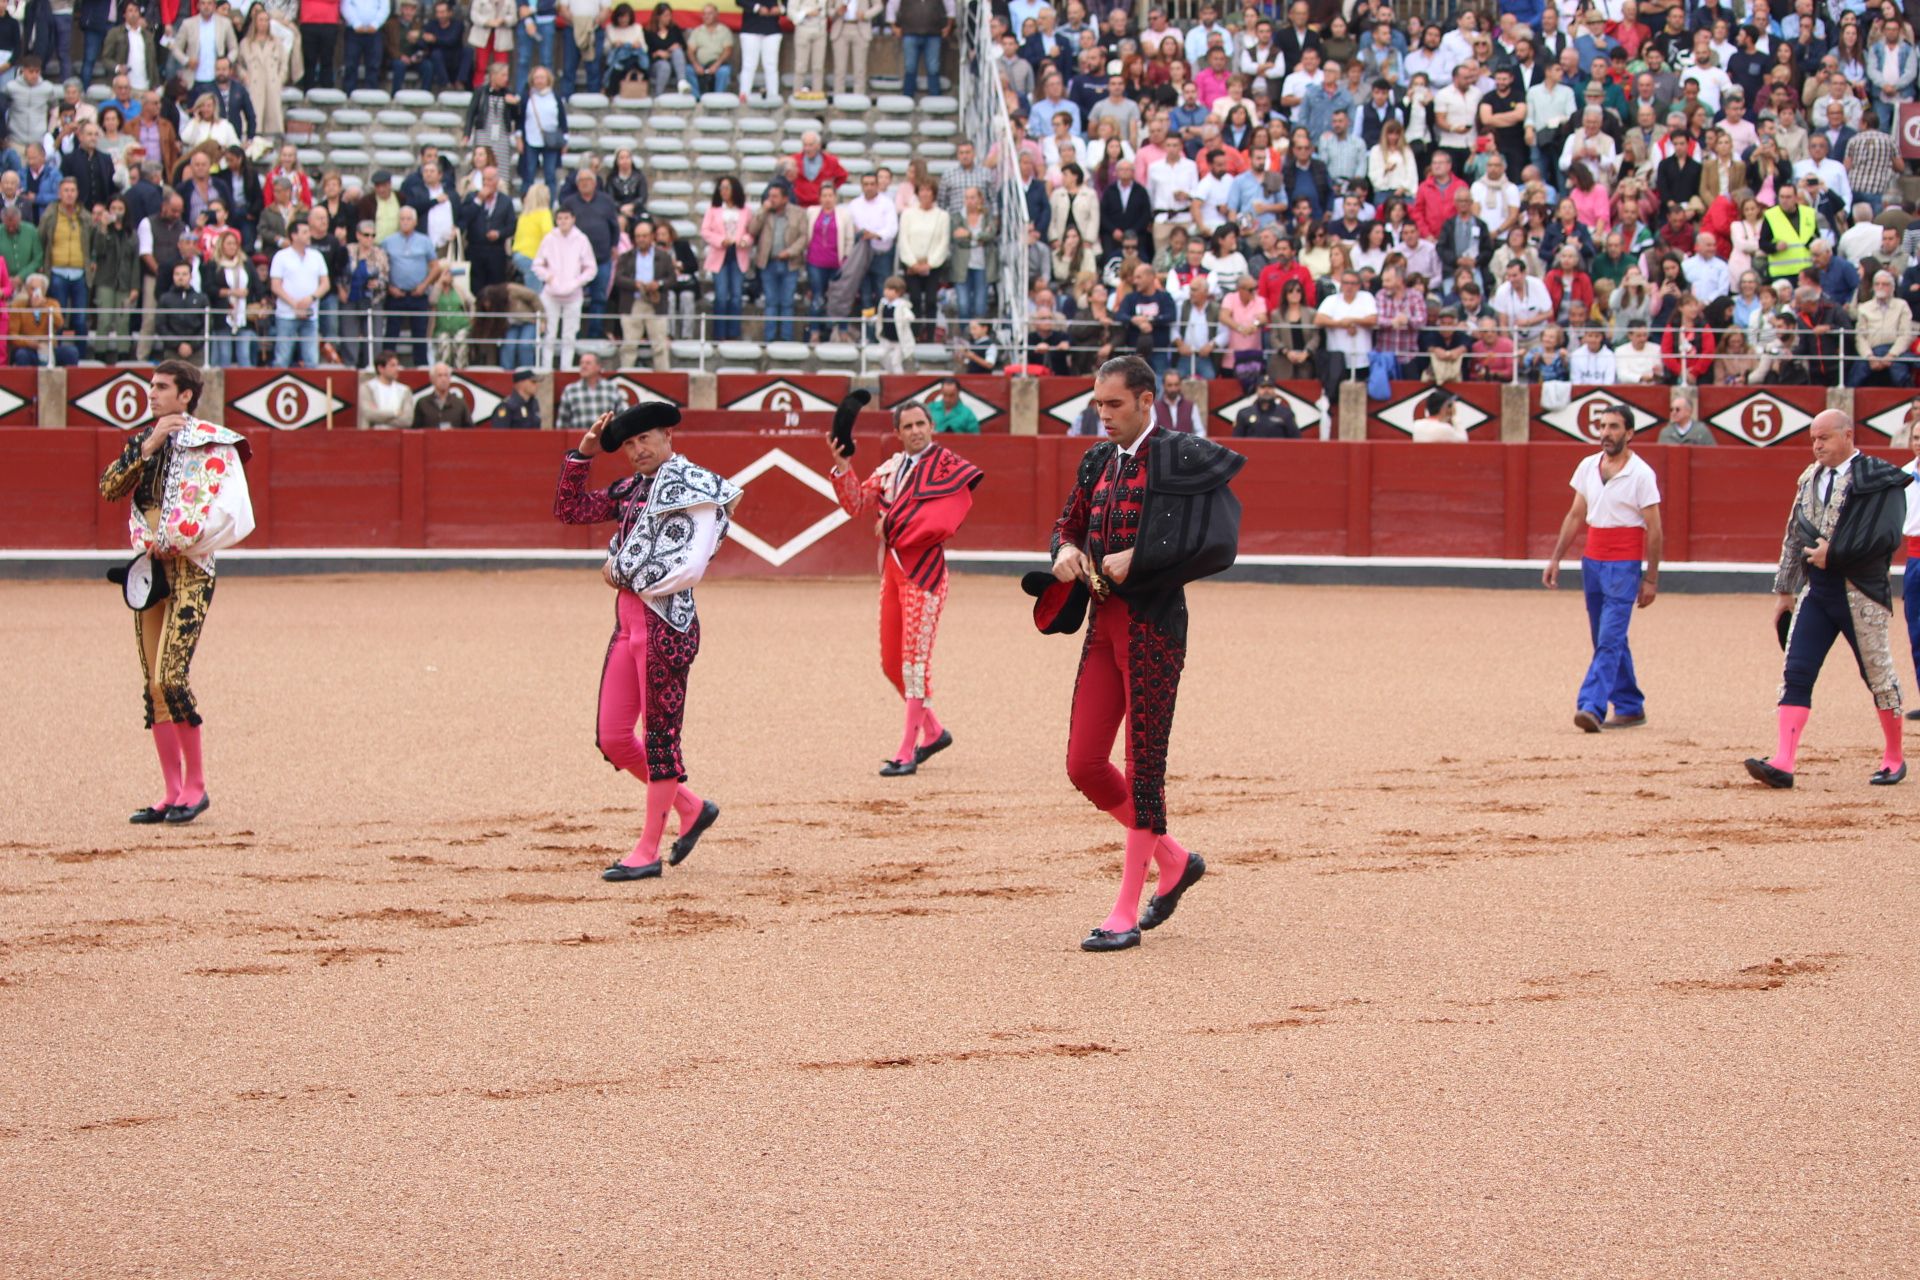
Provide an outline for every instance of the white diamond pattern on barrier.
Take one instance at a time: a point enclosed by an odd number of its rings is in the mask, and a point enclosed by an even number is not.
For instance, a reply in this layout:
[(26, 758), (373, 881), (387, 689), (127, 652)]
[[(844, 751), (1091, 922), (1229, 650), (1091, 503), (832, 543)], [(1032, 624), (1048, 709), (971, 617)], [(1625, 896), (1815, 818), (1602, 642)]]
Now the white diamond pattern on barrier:
[[(1303, 434), (1312, 434), (1325, 418), (1316, 404), (1307, 401), (1283, 388), (1276, 388), (1280, 400), (1292, 410), (1296, 422)], [(1241, 411), (1257, 402), (1257, 391), (1235, 400), (1215, 411), (1230, 424), (1234, 422)]]
[(1662, 419), (1654, 413), (1598, 390), (1592, 390), (1571, 400), (1567, 405), (1541, 413), (1540, 420), (1551, 427), (1583, 443), (1598, 443), (1597, 418), (1601, 411), (1616, 404), (1626, 404), (1632, 414), (1633, 427), (1636, 433), (1642, 433), (1661, 424)]
[(1048, 415), (1071, 426), (1078, 421), (1081, 415), (1091, 402), (1093, 394), (1091, 387), (1088, 391), (1053, 406), (1047, 411)]
[(1878, 432), (1892, 439), (1902, 431), (1908, 415), (1912, 408), (1913, 401), (1909, 400), (1894, 405), (1864, 420), (1861, 425)]
[[(983, 427), (1003, 412), (1000, 408), (972, 393), (962, 386), (960, 392), (960, 400), (974, 415), (976, 419)], [(910, 393), (884, 406), (890, 414), (901, 406), (910, 402), (931, 401), (940, 384), (940, 379), (930, 379)]]
[(74, 406), (123, 430), (135, 428), (150, 419), (148, 380), (129, 372), (120, 374), (74, 400)]
[(1708, 419), (1709, 425), (1716, 427), (1751, 445), (1762, 447), (1774, 444), (1809, 427), (1813, 420), (1813, 416), (1776, 396), (1763, 392), (1755, 392), (1724, 408)]
[(351, 408), (350, 404), (325, 388), (283, 374), (236, 399), (229, 407), (279, 430), (298, 430), (326, 420), (330, 408), (336, 414)]
[(653, 402), (669, 404), (678, 404), (669, 397), (625, 375), (616, 375), (607, 379), (609, 384), (620, 391), (630, 406)]
[[(1425, 402), (1435, 389), (1427, 387), (1394, 402), (1374, 415), (1387, 425), (1410, 436), (1414, 422), (1424, 417)], [(1469, 431), (1489, 420), (1492, 416), (1461, 398), (1455, 402), (1454, 424)]]
[(4, 388), (0, 388), (0, 419), (34, 402)]
[(743, 490), (768, 471), (778, 469), (825, 498), (832, 506), (831, 511), (777, 547), (752, 533), (736, 519), (730, 528), (728, 537), (773, 566), (780, 567), (851, 519), (839, 504), (831, 482), (781, 449), (775, 447), (730, 477), (731, 481)]
[(729, 410), (759, 411), (773, 413), (832, 412), (837, 406), (784, 379), (778, 379), (728, 403), (725, 408)]

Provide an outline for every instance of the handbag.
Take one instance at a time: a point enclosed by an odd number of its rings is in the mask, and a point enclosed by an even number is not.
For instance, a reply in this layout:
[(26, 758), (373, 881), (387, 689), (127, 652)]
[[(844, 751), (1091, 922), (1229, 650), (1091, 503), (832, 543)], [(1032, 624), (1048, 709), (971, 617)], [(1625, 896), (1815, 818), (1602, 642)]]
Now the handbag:
[(123, 566), (116, 566), (107, 570), (106, 579), (122, 587), (123, 600), (129, 609), (140, 612), (170, 597), (170, 587), (163, 564), (154, 561), (148, 553), (142, 552)]

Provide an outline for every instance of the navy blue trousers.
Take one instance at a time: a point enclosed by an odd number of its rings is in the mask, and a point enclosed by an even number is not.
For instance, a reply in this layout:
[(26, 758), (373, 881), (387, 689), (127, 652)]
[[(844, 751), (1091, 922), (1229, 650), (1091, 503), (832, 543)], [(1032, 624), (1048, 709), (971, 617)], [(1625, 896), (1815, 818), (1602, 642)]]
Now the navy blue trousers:
[(1846, 578), (1809, 566), (1809, 589), (1803, 594), (1794, 620), (1786, 656), (1781, 706), (1810, 707), (1813, 685), (1834, 642), (1844, 637), (1853, 651), (1862, 679), (1866, 679), (1846, 593)]
[(1907, 623), (1911, 652), (1914, 663), (1916, 676), (1916, 687), (1920, 687), (1920, 555), (1910, 555), (1907, 560), (1903, 580), (1904, 615)]

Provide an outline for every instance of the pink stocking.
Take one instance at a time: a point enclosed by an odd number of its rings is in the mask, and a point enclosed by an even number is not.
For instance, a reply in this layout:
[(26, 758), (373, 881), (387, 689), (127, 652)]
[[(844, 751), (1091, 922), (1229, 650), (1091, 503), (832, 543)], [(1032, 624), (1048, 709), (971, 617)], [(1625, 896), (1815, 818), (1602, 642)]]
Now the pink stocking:
[(199, 803), (206, 793), (201, 742), (201, 726), (179, 723), (175, 727), (180, 746), (184, 767), (182, 786), (179, 803), (190, 807)]
[(905, 728), (902, 743), (894, 758), (896, 762), (905, 763), (914, 761), (922, 723), (926, 713), (923, 699), (908, 697), (906, 701)]
[(649, 781), (647, 785), (646, 817), (642, 834), (632, 853), (621, 862), (628, 866), (641, 866), (660, 861), (659, 847), (669, 811), (673, 808), (680, 786), (676, 779)]
[(163, 776), (165, 795), (160, 808), (182, 803), (183, 788), (181, 746), (175, 723), (170, 721), (157, 721), (151, 728)]
[(1144, 887), (1147, 867), (1153, 856), (1157, 837), (1150, 831), (1130, 829), (1127, 833), (1121, 886), (1113, 911), (1101, 927), (1110, 932), (1123, 932), (1137, 927), (1140, 895)]
[(672, 806), (678, 821), (678, 829), (683, 835), (699, 817), (703, 809), (703, 801), (684, 784), (677, 784)]
[(1882, 767), (1890, 771), (1897, 771), (1903, 763), (1902, 724), (1901, 713), (1897, 710), (1880, 710), (1878, 714), (1883, 730), (1885, 747), (1883, 756)]
[(1157, 867), (1156, 894), (1164, 896), (1177, 886), (1187, 867), (1189, 854), (1183, 846), (1169, 836), (1160, 836), (1154, 847), (1153, 856)]
[(922, 718), (920, 732), (920, 741), (924, 744), (930, 744), (938, 739), (945, 730), (931, 706), (922, 701)]
[(1799, 743), (1810, 714), (1810, 707), (1782, 705), (1778, 707), (1778, 746), (1775, 754), (1769, 762), (1773, 767), (1789, 773), (1793, 772)]

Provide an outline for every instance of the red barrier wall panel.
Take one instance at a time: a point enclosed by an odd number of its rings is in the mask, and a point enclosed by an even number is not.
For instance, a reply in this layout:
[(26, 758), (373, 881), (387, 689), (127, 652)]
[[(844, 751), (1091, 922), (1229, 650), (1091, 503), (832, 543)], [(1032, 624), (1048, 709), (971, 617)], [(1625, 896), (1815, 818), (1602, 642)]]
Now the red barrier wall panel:
[[(395, 432), (305, 432), (296, 437), (268, 437), (271, 454), (269, 483), (264, 488), (272, 510), (271, 545), (255, 538), (250, 545), (289, 547), (368, 547), (403, 546), (399, 481), (403, 441), (410, 438)], [(249, 468), (250, 488), (261, 501)]]
[(4, 507), (7, 544), (15, 547), (53, 548), (95, 545), (96, 508), (104, 505), (98, 493), (98, 480), (107, 458), (97, 456), (97, 440), (106, 433), (28, 429), (8, 430), (9, 490)]
[[(1332, 441), (1238, 440), (1233, 445), (1249, 459), (1233, 486), (1242, 504), (1241, 553), (1246, 554), (1348, 555), (1349, 453), (1351, 448)], [(1071, 472), (1061, 475), (1056, 502), (1064, 498)]]
[(1500, 557), (1504, 546), (1504, 459), (1502, 450), (1383, 443), (1372, 448), (1371, 507), (1371, 555)]
[(1712, 458), (1695, 458), (1690, 468), (1691, 508), (1690, 553), (1695, 560), (1769, 562), (1777, 560), (1796, 477), (1812, 462), (1809, 454), (1798, 447), (1787, 449), (1714, 449)]

